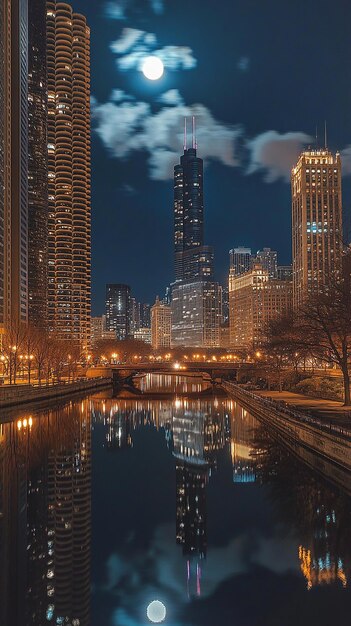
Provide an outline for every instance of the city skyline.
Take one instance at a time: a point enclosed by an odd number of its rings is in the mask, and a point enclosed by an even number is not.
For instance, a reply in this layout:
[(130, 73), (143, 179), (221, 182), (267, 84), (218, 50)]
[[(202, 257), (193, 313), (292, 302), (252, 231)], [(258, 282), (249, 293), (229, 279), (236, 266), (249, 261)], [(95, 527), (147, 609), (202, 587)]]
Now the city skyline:
[[(92, 24), (93, 168), (93, 312), (98, 315), (104, 296), (104, 283), (123, 282), (132, 285), (138, 299), (153, 303), (156, 293), (162, 293), (172, 271), (172, 251), (169, 246), (172, 230), (172, 191), (169, 180), (150, 178), (150, 169), (171, 152), (171, 165), (175, 162), (173, 152), (180, 153), (183, 140), (183, 116), (198, 113), (198, 145), (205, 164), (206, 225), (204, 239), (216, 249), (216, 279), (223, 281), (227, 273), (229, 249), (242, 244), (257, 250), (266, 245), (277, 251), (283, 265), (291, 263), (291, 217), (290, 170), (302, 147), (314, 144), (317, 124), (320, 145), (324, 145), (324, 119), (328, 127), (328, 143), (332, 151), (341, 150), (344, 176), (350, 171), (348, 146), (351, 129), (348, 112), (351, 104), (346, 81), (350, 43), (346, 26), (351, 8), (339, 3), (334, 7), (331, 24), (326, 2), (298, 6), (292, 23), (286, 6), (239, 3), (226, 8), (226, 14), (214, 13), (213, 3), (206, 2), (192, 8), (201, 12), (201, 23), (182, 20), (185, 2), (163, 4), (163, 13), (155, 14), (146, 2), (125, 3), (124, 19), (117, 19), (118, 11), (106, 13), (106, 3), (75, 1), (74, 9), (85, 13)], [(129, 29), (130, 43), (140, 30), (157, 38), (156, 48), (166, 54), (165, 47), (174, 46), (177, 58), (172, 67), (167, 59), (164, 77), (151, 85), (134, 66), (138, 50), (145, 47), (142, 38), (123, 53), (123, 29)], [(138, 112), (142, 137), (131, 134), (125, 118)], [(350, 213), (350, 179), (345, 177), (343, 194), (346, 222)], [(233, 153), (239, 166), (229, 165), (237, 125), (244, 130)], [(108, 110), (120, 136), (119, 143), (107, 124)], [(300, 93), (319, 93), (317, 99), (301, 101)], [(187, 65), (182, 60), (186, 46), (192, 50)], [(320, 46), (321, 33), (328, 33), (328, 45)], [(138, 277), (142, 258), (145, 275), (142, 282)], [(176, 103), (176, 89), (186, 104)], [(208, 48), (206, 42), (216, 40), (216, 46)], [(220, 136), (218, 143), (213, 139), (216, 130)], [(120, 271), (128, 252), (128, 262)], [(159, 145), (159, 141), (164, 141), (164, 152)], [(134, 236), (126, 243), (128, 232)], [(166, 93), (169, 105), (163, 104)]]

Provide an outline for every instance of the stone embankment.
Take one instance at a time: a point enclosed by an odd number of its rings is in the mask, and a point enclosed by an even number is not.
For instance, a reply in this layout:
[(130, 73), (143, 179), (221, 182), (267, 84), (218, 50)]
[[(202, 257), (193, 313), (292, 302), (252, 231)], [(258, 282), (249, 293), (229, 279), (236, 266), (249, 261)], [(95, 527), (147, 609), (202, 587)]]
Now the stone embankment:
[[(334, 481), (344, 487), (346, 477), (350, 484), (351, 466), (351, 430), (334, 422), (330, 422), (291, 408), (288, 404), (273, 400), (243, 389), (235, 383), (223, 382), (223, 387), (243, 408), (247, 410), (301, 457), (309, 458), (309, 463), (329, 477), (332, 471)], [(326, 463), (329, 467), (326, 472)], [(301, 451), (303, 449), (309, 453)]]
[(30, 403), (40, 402), (53, 399), (60, 399), (75, 394), (98, 390), (112, 385), (111, 378), (105, 377), (98, 377), (100, 378), (83, 379), (72, 381), (64, 381), (57, 383), (46, 385), (29, 384), (7, 385), (0, 386), (0, 409)]

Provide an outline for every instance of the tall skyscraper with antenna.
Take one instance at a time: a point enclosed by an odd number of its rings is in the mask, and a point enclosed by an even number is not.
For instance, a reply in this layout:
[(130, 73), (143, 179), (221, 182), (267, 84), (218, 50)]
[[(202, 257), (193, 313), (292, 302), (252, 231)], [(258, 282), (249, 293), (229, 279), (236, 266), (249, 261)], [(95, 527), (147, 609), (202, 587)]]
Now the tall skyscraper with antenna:
[(174, 171), (174, 240), (175, 262), (175, 280), (202, 278), (211, 278), (213, 274), (213, 249), (209, 246), (204, 246), (204, 206), (203, 183), (203, 160), (197, 156), (196, 127), (196, 119), (192, 117), (192, 138), (191, 147), (188, 147), (187, 122), (185, 118), (184, 133), (184, 153), (180, 159), (180, 163), (175, 166)]
[(172, 287), (172, 345), (199, 347), (213, 347), (219, 345), (219, 328), (221, 317), (221, 287), (213, 279), (213, 267), (214, 255), (212, 247), (204, 245), (204, 205), (203, 182), (203, 160), (197, 156), (196, 119), (192, 117), (192, 136), (191, 147), (188, 148), (187, 119), (184, 124), (184, 152), (180, 159), (180, 163), (174, 166), (174, 265), (175, 281)]

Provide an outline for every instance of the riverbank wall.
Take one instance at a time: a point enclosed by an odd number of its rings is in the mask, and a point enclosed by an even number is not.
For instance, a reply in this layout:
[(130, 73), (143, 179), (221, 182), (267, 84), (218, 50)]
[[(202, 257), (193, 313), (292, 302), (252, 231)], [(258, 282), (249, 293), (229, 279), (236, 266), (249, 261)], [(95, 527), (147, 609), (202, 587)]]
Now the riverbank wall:
[(350, 478), (351, 474), (351, 431), (309, 416), (302, 412), (294, 411), (286, 406), (281, 406), (276, 402), (242, 389), (236, 383), (223, 382), (222, 386), (231, 397), (239, 402), (242, 407), (248, 411), (292, 449), (302, 447), (319, 456), (321, 461), (331, 462)]
[(76, 381), (68, 381), (47, 385), (5, 385), (0, 388), (0, 410), (4, 408), (12, 407), (54, 399), (59, 399), (76, 394), (80, 394), (86, 392), (94, 391), (106, 388), (112, 385), (112, 380), (108, 377), (101, 377), (97, 378), (83, 379)]

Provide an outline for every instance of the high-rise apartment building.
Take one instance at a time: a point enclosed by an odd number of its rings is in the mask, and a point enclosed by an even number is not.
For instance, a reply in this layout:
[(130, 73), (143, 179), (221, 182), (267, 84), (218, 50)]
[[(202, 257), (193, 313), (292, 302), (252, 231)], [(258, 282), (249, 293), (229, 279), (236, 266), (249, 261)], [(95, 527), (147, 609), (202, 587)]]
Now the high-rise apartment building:
[(244, 349), (250, 349), (258, 347), (264, 341), (266, 324), (273, 318), (290, 309), (292, 304), (292, 285), (290, 281), (284, 281), (270, 278), (269, 273), (258, 263), (254, 263), (252, 269), (238, 276), (230, 274), (229, 283), (230, 323), (230, 343), (233, 348)]
[(221, 289), (218, 284), (212, 281), (214, 258), (213, 248), (204, 244), (204, 208), (203, 185), (203, 160), (197, 156), (197, 145), (195, 135), (195, 121), (193, 117), (193, 128), (192, 147), (188, 149), (185, 122), (184, 153), (180, 158), (180, 163), (174, 166), (174, 234), (175, 256), (175, 281), (172, 286), (172, 345), (195, 347), (219, 346), (219, 328), (221, 321)]
[(343, 244), (342, 239), (342, 202), (341, 179), (341, 159), (337, 152), (334, 156), (327, 148), (303, 151), (292, 171), (291, 181), (292, 189), (292, 237), (294, 306), (299, 308), (307, 294), (318, 293), (319, 289), (331, 279), (340, 273)]
[(130, 336), (131, 302), (131, 291), (130, 286), (123, 284), (106, 284), (106, 331), (114, 331), (118, 340), (124, 340)]
[(0, 218), (0, 326), (2, 333), (9, 323), (19, 321), (26, 322), (28, 317), (28, 239), (27, 235), (28, 219), (28, 104), (27, 100), (28, 82), (28, 13), (27, 0), (2, 0), (0, 7)]
[(171, 307), (161, 302), (157, 296), (154, 306), (151, 309), (151, 341), (153, 349), (157, 350), (164, 348), (169, 348), (171, 344)]
[(70, 5), (54, 1), (47, 1), (47, 60), (48, 82), (48, 148), (49, 204), (49, 270), (48, 307), (49, 329), (55, 333), (59, 339), (66, 339), (80, 346), (83, 351), (87, 349), (90, 339), (91, 259), (90, 164), (90, 32), (84, 16), (74, 13)]
[(47, 129), (48, 117), (47, 94), (46, 31), (46, 0), (38, 0), (28, 3), (29, 38), (28, 55), (28, 318), (30, 323), (39, 328), (43, 329), (47, 327), (48, 278), (48, 180), (47, 157)]
[(250, 248), (242, 247), (232, 248), (229, 253), (230, 259), (230, 270), (236, 275), (238, 275), (248, 271), (251, 267), (252, 263), (252, 252)]

